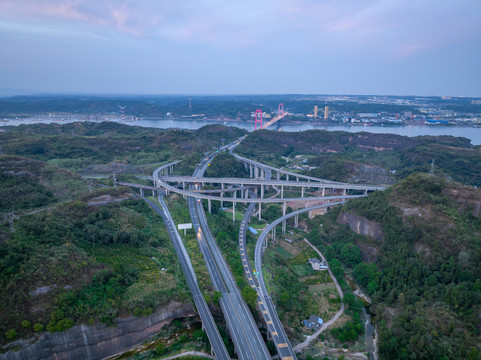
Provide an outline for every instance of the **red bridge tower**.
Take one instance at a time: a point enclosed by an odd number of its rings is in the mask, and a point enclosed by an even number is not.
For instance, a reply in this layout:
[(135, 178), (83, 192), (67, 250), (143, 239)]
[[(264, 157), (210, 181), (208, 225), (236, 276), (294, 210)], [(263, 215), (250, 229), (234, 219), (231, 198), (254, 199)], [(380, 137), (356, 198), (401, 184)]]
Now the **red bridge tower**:
[(257, 130), (257, 124), (260, 123), (260, 129), (262, 129), (262, 110), (258, 109), (256, 109), (255, 116), (255, 130)]

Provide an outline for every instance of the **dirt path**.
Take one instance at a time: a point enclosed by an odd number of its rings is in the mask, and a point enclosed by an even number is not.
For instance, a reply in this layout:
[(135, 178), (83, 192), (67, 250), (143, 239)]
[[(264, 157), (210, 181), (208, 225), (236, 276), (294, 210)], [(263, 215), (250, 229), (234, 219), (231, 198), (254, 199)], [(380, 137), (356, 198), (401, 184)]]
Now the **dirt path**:
[[(296, 352), (300, 352), (307, 348), (311, 342), (317, 338), (320, 334), (336, 321), (343, 313), (345, 308), (344, 303), (342, 303), (341, 308), (336, 314), (333, 318), (323, 324), (315, 333), (310, 336), (303, 342), (297, 345), (294, 349)], [(336, 287), (339, 293), (341, 300), (343, 297), (343, 292), (337, 280), (334, 276), (329, 266), (328, 270), (330, 275), (333, 280)], [(326, 259), (320, 251), (306, 239), (304, 237), (304, 241), (312, 247), (322, 259), (324, 261), (327, 263)]]

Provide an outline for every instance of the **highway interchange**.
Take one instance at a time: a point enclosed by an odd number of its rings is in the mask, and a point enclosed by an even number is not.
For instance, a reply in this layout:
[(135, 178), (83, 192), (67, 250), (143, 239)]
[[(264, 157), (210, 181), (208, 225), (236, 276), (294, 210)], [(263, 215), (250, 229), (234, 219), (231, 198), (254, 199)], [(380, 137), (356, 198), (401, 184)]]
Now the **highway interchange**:
[[(246, 276), (250, 285), (258, 294), (257, 303), (281, 360), (291, 360), (296, 359), (295, 353), (286, 335), (265, 285), (262, 272), (262, 260), (263, 244), (269, 232), (278, 224), (284, 221), (289, 217), (318, 208), (332, 206), (352, 198), (364, 196), (369, 191), (384, 189), (379, 186), (353, 185), (327, 181), (282, 170), (236, 155), (232, 151), (244, 137), (205, 156), (197, 166), (192, 177), (166, 175), (177, 162), (170, 163), (155, 170), (152, 179), (156, 187), (165, 189), (159, 193), (160, 208), (154, 203), (148, 202), (163, 218), (173, 242), (202, 321), (204, 325), (216, 359), (230, 359), (207, 305), (197, 284), (196, 276), (171, 216), (163, 199), (165, 192), (174, 192), (187, 196), (189, 210), (200, 250), (203, 256), (215, 290), (221, 292), (220, 305), (238, 358), (243, 360), (262, 359), (270, 359), (271, 357), (257, 325), (244, 300), (228, 266), (208, 226), (202, 199), (210, 201), (214, 200), (232, 203), (235, 212), (235, 202), (250, 203), (239, 228), (239, 249)], [(258, 275), (254, 276), (247, 257), (245, 242), (246, 231), (249, 219), (254, 210), (255, 203), (280, 202), (284, 203), (298, 201), (306, 203), (306, 208), (284, 215), (268, 226), (258, 238), (255, 254), (255, 265)], [(237, 179), (229, 178), (219, 179), (205, 178), (203, 175), (210, 163), (220, 151), (228, 150), (240, 161), (244, 162), (249, 168), (251, 176), (256, 174), (258, 179)], [(259, 187), (270, 186), (279, 191), (278, 187), (296, 186), (302, 188), (302, 196), (294, 198), (263, 198), (264, 190), (261, 191), (261, 199), (252, 190), (255, 186)], [(315, 196), (304, 197), (304, 188), (323, 188), (323, 195), (326, 187), (334, 194), (336, 189), (343, 189), (342, 194), (330, 196)], [(209, 195), (213, 192), (202, 192), (201, 183), (212, 183), (222, 184), (221, 196)], [(363, 191), (363, 195), (348, 195), (346, 189)], [(322, 200), (325, 204), (308, 207), (307, 203)], [(271, 180), (272, 172), (277, 172), (277, 180)], [(234, 193), (231, 197), (223, 196), (226, 191)], [(234, 187), (230, 189), (224, 189), (224, 183)], [(297, 181), (288, 181), (289, 176), (295, 177)], [(279, 180), (283, 174), (287, 181)], [(241, 198), (236, 196), (240, 188)], [(176, 181), (176, 186), (168, 184)], [(308, 181), (298, 181), (303, 178)]]

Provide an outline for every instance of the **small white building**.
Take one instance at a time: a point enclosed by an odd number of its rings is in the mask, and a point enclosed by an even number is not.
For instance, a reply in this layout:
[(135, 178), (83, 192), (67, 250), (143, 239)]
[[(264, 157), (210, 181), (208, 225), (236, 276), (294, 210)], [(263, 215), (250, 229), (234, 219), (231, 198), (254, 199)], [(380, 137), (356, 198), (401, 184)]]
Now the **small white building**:
[(324, 261), (320, 261), (319, 259), (315, 258), (309, 258), (309, 262), (314, 270), (327, 270), (328, 268), (327, 263)]

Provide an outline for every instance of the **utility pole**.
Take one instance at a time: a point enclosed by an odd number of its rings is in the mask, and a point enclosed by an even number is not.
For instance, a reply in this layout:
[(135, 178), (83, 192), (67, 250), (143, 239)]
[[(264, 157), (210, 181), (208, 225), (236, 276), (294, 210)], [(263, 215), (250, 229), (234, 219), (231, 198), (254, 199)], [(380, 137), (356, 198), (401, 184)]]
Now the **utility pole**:
[(89, 194), (91, 194), (92, 193), (93, 181), (94, 180), (90, 179), (87, 181), (87, 184), (89, 188)]
[(15, 229), (13, 223), (13, 219), (16, 218), (14, 219), (18, 218), (13, 212), (9, 212), (9, 213), (5, 215), (4, 221), (9, 222), (10, 232), (15, 232)]

